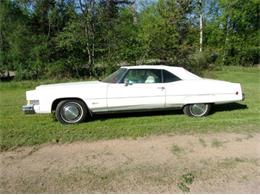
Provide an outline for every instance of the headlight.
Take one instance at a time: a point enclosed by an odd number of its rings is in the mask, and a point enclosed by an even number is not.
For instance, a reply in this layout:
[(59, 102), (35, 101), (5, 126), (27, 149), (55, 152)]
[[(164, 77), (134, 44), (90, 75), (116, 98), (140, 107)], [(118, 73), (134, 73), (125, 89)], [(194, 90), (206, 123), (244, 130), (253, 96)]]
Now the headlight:
[(28, 102), (26, 103), (34, 105), (39, 105), (39, 100), (28, 100)]

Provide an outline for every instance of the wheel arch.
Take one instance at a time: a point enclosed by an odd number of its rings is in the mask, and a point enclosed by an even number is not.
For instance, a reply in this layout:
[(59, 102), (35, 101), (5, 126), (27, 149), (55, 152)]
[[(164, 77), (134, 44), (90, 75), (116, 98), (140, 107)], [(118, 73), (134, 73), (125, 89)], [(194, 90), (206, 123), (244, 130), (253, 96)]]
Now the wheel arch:
[(193, 95), (185, 97), (183, 103), (184, 101), (184, 105), (193, 104), (200, 103), (204, 103), (211, 104), (215, 102), (215, 95), (209, 94), (205, 94), (207, 95)]
[(196, 102), (192, 103), (186, 103), (182, 105), (181, 109), (182, 109), (186, 106), (189, 105), (202, 103), (205, 104), (211, 104), (209, 105), (213, 106), (217, 103), (213, 102)]
[(64, 100), (78, 100), (83, 102), (87, 108), (89, 112), (89, 109), (87, 104), (83, 99), (76, 97), (67, 97), (65, 98), (58, 98), (53, 101), (51, 106), (51, 110), (52, 112), (55, 111), (59, 103), (60, 102)]

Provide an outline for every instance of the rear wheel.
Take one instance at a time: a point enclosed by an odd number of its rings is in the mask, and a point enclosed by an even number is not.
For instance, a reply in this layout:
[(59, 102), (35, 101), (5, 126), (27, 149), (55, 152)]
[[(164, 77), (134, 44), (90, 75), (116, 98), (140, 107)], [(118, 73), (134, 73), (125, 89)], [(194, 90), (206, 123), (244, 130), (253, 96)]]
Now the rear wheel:
[(183, 110), (184, 113), (189, 116), (196, 117), (200, 117), (207, 116), (209, 113), (211, 109), (211, 104), (199, 103), (197, 104), (190, 104), (185, 106)]
[(61, 101), (57, 106), (55, 114), (58, 121), (62, 123), (63, 124), (72, 124), (79, 123), (85, 120), (87, 116), (87, 107), (84, 102), (83, 102), (79, 100), (63, 100), (65, 101)]

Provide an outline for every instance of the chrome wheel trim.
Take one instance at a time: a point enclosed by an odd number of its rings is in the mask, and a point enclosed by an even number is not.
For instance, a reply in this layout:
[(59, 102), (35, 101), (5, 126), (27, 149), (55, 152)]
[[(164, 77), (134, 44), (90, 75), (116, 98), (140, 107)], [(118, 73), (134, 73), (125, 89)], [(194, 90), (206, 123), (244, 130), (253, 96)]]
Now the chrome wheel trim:
[(190, 105), (190, 112), (193, 116), (197, 116), (198, 117), (202, 116), (207, 112), (208, 108), (208, 104), (204, 104), (203, 103), (199, 104), (194, 104)]
[(81, 119), (83, 116), (83, 109), (81, 105), (75, 102), (67, 102), (62, 106), (61, 113), (60, 112), (61, 117), (65, 122), (70, 123), (76, 123), (81, 120)]

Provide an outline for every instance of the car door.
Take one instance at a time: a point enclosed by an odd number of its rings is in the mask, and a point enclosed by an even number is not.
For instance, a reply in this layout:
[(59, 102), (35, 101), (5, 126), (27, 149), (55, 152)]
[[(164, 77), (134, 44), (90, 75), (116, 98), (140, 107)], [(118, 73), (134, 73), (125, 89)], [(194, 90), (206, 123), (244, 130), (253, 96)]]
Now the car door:
[(165, 104), (165, 88), (163, 82), (162, 84), (161, 70), (157, 69), (129, 69), (128, 71), (120, 83), (109, 84), (107, 94), (107, 101), (108, 111), (125, 110), (132, 110), (160, 108), (164, 108)]
[(182, 81), (182, 80), (175, 75), (165, 70), (162, 71), (163, 75), (163, 83), (165, 84), (164, 88), (165, 87), (166, 96), (165, 105), (166, 108), (181, 108), (183, 104), (183, 101), (185, 97), (185, 93), (183, 92), (187, 89), (183, 88)]

